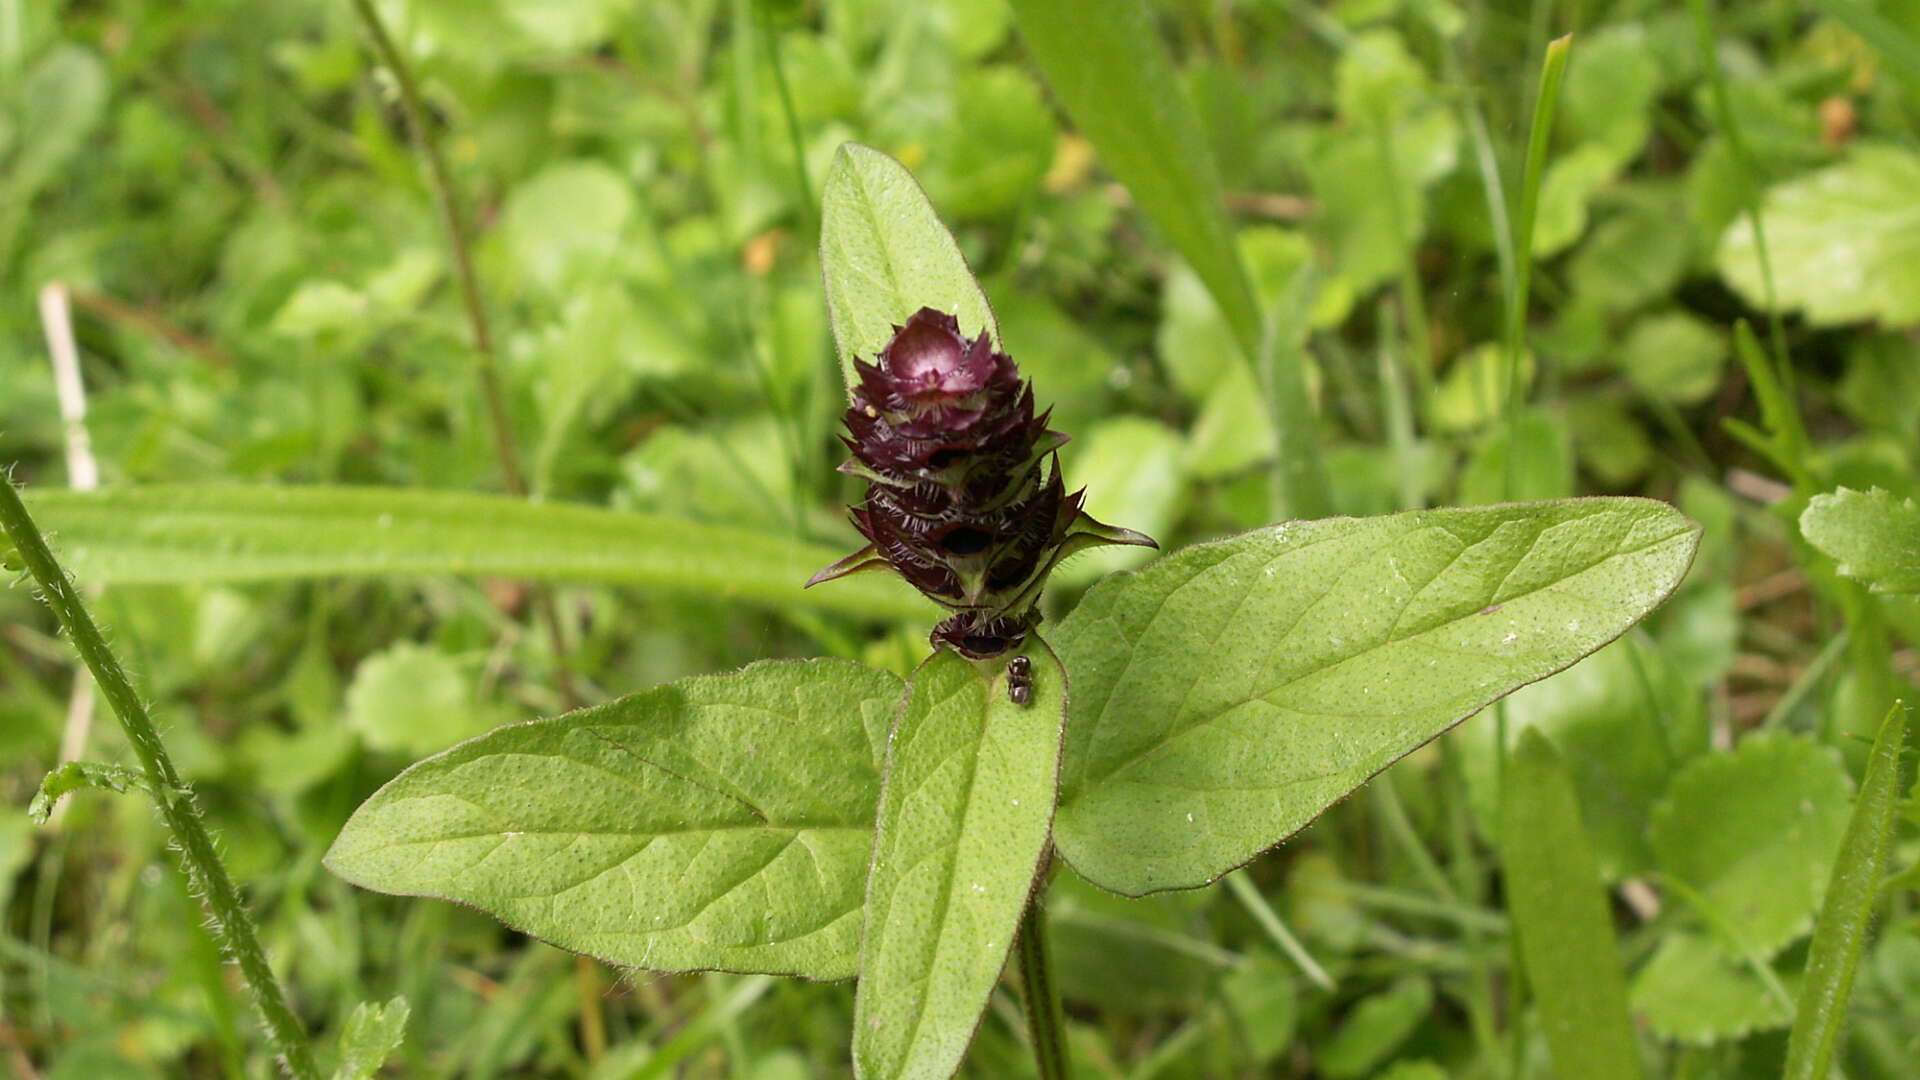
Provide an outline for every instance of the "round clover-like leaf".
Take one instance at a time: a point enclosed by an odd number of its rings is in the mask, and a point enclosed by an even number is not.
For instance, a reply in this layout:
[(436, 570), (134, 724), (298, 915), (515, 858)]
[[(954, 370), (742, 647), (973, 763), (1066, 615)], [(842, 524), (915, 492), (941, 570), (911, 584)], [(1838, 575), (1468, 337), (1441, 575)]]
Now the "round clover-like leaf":
[(1380, 517), (1289, 523), (1181, 550), (1136, 573), (1115, 575), (1098, 584), (1056, 630), (1053, 641), (1076, 681), (1055, 839), (1064, 857), (1090, 881), (1129, 895), (1205, 884), (1288, 836), (1392, 762), (1504, 694), (1563, 668), (1615, 638), (1662, 601), (1684, 576), (1698, 541), (1698, 527), (1667, 504), (1641, 499), (1606, 498), (1414, 512)]
[(1877, 488), (1864, 492), (1842, 488), (1834, 492), (1813, 496), (1800, 518), (1800, 529), (1809, 542), (1836, 561), (1841, 574), (1865, 581), (1874, 592), (1920, 594), (1920, 505)]
[[(1889, 145), (1861, 145), (1842, 163), (1771, 188), (1765, 195), (1762, 216), (1779, 305), (1802, 309), (1815, 324), (1832, 324), (1872, 318), (1894, 326), (1920, 320), (1920, 218), (1914, 214), (1914, 192), (1920, 189), (1920, 155)], [(1719, 268), (1733, 286), (1754, 304), (1765, 302), (1766, 286), (1751, 222), (1742, 217), (1728, 230), (1719, 253)]]
[(384, 892), (465, 902), (550, 943), (619, 964), (671, 971), (717, 969), (844, 979), (858, 971), (862, 902), (887, 728), (900, 698), (900, 679), (845, 660), (761, 662), (733, 674), (685, 679), (594, 708), (499, 729), (414, 765), (368, 799), (351, 817), (325, 859), (330, 870), (353, 883)]
[(1631, 1005), (1653, 1031), (1664, 1038), (1700, 1046), (1741, 1037), (1753, 1032), (1785, 1026), (1790, 1018), (1787, 1007), (1771, 994), (1765, 984), (1750, 970), (1704, 935), (1682, 931), (1666, 936), (1654, 956), (1637, 975), (1631, 993)]
[(1697, 757), (1675, 777), (1666, 797), (1654, 808), (1650, 822), (1650, 843), (1663, 870), (1687, 883), (1712, 905), (1724, 926), (1741, 939), (1728, 945), (1769, 956), (1807, 932), (1827, 882), (1849, 815), (1852, 784), (1838, 754), (1832, 748), (1779, 732), (1745, 738), (1732, 752)]

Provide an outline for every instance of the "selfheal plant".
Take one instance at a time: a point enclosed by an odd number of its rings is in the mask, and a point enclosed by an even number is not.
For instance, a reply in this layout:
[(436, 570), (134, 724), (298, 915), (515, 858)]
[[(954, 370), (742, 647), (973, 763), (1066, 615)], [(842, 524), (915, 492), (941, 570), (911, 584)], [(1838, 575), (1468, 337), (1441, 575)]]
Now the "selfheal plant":
[(1059, 444), (1004, 351), (987, 301), (911, 175), (883, 153), (843, 146), (824, 190), (822, 257), (829, 311), (849, 390), (850, 471), (869, 482), (854, 522), (870, 546), (816, 576), (890, 568), (946, 608), (931, 655), (908, 680), (846, 660), (762, 662), (730, 674), (689, 678), (586, 710), (500, 729), (410, 767), (356, 811), (327, 857), (333, 871), (370, 889), (464, 901), (561, 947), (650, 970), (764, 972), (833, 981), (858, 976), (851, 1061), (862, 1078), (945, 1077), (955, 1072), (1016, 942), (1041, 1076), (1065, 1076), (1061, 1021), (1049, 988), (1042, 903), (1051, 852), (1092, 884), (1127, 895), (1206, 885), (1286, 838), (1382, 769), (1506, 693), (1561, 669), (1624, 633), (1680, 583), (1698, 542), (1698, 527), (1664, 503), (1628, 498), (1584, 499), (1286, 523), (1174, 551), (1143, 569), (1104, 578), (1042, 639), (1032, 606), (1049, 568), (1077, 543), (1145, 541), (1086, 519), (1053, 462)]
[(967, 340), (953, 316), (925, 307), (908, 316), (872, 364), (855, 358), (858, 377), (844, 420), (851, 457), (840, 470), (869, 480), (865, 506), (851, 509), (852, 520), (869, 545), (814, 575), (808, 586), (858, 571), (891, 568), (932, 600), (954, 611), (930, 634), (934, 646), (949, 645), (971, 660), (996, 657), (1020, 645), (1039, 618), (1035, 606), (1049, 571), (1070, 553), (1103, 544), (1154, 545), (1151, 538), (1100, 524), (1082, 511), (1083, 491), (1065, 494), (1056, 451), (1069, 437), (1047, 428), (1048, 414), (1035, 415), (1032, 386), (1022, 382), (1012, 358), (994, 349), (985, 330)]

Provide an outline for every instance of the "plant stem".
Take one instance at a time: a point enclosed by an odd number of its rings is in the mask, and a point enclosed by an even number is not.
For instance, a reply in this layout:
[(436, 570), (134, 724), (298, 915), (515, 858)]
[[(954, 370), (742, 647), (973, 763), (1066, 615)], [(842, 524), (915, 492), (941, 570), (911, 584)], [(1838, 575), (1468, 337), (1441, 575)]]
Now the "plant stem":
[[(521, 466), (490, 327), (474, 267), (464, 208), (428, 119), (425, 106), (411, 70), (369, 0), (351, 0), (382, 62), (392, 71), (408, 126), (427, 167), (428, 180), (448, 236), (454, 270), (471, 330), (477, 373), (504, 483), (511, 494), (524, 499), (530, 490)], [(557, 684), (568, 710), (582, 704), (571, 675), (559, 614), (551, 589), (537, 582), (532, 587), (533, 600), (551, 640)]]
[(1038, 888), (1022, 915), (1017, 944), (1026, 1016), (1040, 1080), (1067, 1080), (1070, 1076), (1061, 1007), (1051, 972), (1051, 961), (1045, 934), (1045, 919)]
[(142, 767), (155, 804), (179, 848), (180, 861), (193, 888), (205, 904), (222, 949), (235, 960), (251, 989), (270, 1041), (288, 1073), (299, 1080), (317, 1080), (318, 1072), (303, 1028), (291, 1010), (257, 939), (251, 918), (208, 833), (196, 800), (181, 782), (142, 701), (85, 608), (81, 596), (54, 557), (9, 478), (0, 483), (0, 525), (34, 580), (118, 719)]
[(1507, 304), (1506, 340), (1507, 366), (1505, 417), (1508, 436), (1505, 485), (1510, 498), (1513, 481), (1515, 421), (1521, 393), (1519, 373), (1526, 347), (1526, 317), (1532, 268), (1532, 240), (1544, 165), (1550, 145), (1554, 113), (1573, 35), (1558, 38), (1547, 46), (1529, 138), (1518, 211), (1514, 221), (1514, 282)]
[(1317, 987), (1330, 993), (1336, 989), (1335, 981), (1295, 937), (1257, 888), (1244, 873), (1234, 872), (1226, 878), (1230, 891), (1274, 942)]
[(1784, 384), (1791, 390), (1793, 373), (1790, 367), (1760, 203), (1760, 195), (1764, 179), (1746, 142), (1731, 103), (1724, 74), (1719, 63), (1714, 15), (1711, 0), (1689, 0), (1701, 61), (1707, 76), (1716, 121), (1721, 128), (1749, 187), (1744, 209), (1753, 232), (1768, 317), (1770, 344)]

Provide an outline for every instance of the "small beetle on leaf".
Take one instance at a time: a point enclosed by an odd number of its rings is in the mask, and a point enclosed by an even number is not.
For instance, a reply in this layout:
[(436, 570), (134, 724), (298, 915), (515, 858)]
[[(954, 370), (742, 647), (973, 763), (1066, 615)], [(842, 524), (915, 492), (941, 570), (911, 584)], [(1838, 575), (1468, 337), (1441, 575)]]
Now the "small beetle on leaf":
[(1013, 703), (1023, 707), (1030, 704), (1032, 696), (1032, 667), (1030, 659), (1025, 656), (1017, 656), (1009, 661), (1007, 669), (1007, 684), (1009, 700)]

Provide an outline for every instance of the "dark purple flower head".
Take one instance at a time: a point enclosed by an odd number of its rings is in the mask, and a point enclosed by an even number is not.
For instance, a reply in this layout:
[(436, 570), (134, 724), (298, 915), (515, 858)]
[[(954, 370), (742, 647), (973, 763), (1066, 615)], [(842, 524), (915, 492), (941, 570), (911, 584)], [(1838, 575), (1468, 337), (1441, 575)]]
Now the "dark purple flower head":
[(1035, 604), (1048, 571), (1070, 552), (1107, 543), (1154, 545), (1144, 535), (1099, 524), (1081, 511), (1082, 493), (1065, 494), (1055, 452), (1068, 438), (1047, 428), (1048, 414), (1035, 415), (1034, 396), (1010, 357), (995, 350), (986, 330), (969, 341), (953, 316), (924, 307), (909, 318), (871, 364), (855, 359), (857, 382), (844, 421), (848, 434), (843, 440), (854, 456), (841, 470), (868, 480), (867, 502), (850, 513), (869, 546), (815, 575), (809, 585), (861, 570), (890, 568), (953, 613), (934, 630), (932, 640), (974, 658), (992, 657), (1018, 645), (1038, 619)]

